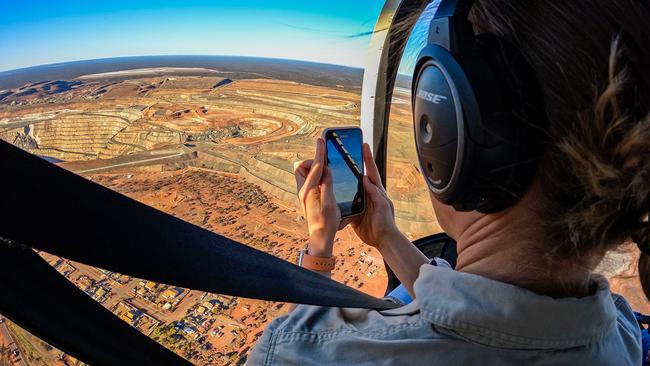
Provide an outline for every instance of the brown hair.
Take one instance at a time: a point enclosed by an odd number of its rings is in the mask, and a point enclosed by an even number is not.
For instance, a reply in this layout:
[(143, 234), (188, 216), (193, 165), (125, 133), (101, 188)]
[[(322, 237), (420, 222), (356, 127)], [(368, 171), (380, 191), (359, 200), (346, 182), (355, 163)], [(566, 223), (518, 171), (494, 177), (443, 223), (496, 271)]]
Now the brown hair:
[[(650, 253), (650, 225), (647, 220), (650, 203), (650, 53), (647, 43), (650, 38), (650, 3), (642, 0), (602, 0), (580, 1), (552, 0), (478, 0), (472, 10), (470, 19), (479, 33), (493, 34), (505, 39), (518, 48), (531, 65), (539, 81), (548, 121), (546, 136), (547, 148), (538, 174), (539, 182), (543, 188), (543, 215), (553, 219), (547, 221), (545, 229), (549, 237), (549, 252), (556, 258), (577, 262), (596, 254), (601, 255), (631, 238)], [(650, 298), (650, 257), (642, 252), (638, 265), (645, 294)]]

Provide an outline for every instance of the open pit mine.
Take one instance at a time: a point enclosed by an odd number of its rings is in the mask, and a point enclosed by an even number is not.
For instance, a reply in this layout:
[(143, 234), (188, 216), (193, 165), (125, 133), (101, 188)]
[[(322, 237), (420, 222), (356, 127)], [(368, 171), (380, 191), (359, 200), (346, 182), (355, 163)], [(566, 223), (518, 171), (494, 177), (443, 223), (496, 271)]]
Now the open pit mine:
[[(265, 75), (221, 72), (203, 68), (156, 67), (88, 74), (64, 80), (35, 82), (0, 92), (0, 138), (107, 187), (172, 215), (292, 262), (307, 241), (306, 226), (296, 199), (293, 163), (313, 157), (315, 140), (326, 127), (359, 125), (360, 104), (360, 77), (329, 85), (302, 79), (300, 73), (286, 73), (285, 79)], [(285, 304), (222, 296), (163, 285), (113, 273), (41, 253), (59, 272), (128, 323), (196, 364), (222, 365), (244, 363), (248, 351), (271, 319), (286, 312)], [(416, 165), (408, 91), (399, 89), (395, 93), (389, 136), (388, 191), (394, 202), (399, 226), (412, 240), (441, 230), (431, 209), (428, 195)], [(387, 279), (383, 262), (377, 251), (360, 243), (349, 227), (338, 234), (335, 249), (339, 264), (333, 276), (336, 280), (376, 296), (383, 295)], [(603, 269), (638, 309), (648, 311), (635, 282), (633, 249), (613, 254)], [(72, 364), (76, 362), (12, 324), (5, 321), (25, 359), (34, 364)]]

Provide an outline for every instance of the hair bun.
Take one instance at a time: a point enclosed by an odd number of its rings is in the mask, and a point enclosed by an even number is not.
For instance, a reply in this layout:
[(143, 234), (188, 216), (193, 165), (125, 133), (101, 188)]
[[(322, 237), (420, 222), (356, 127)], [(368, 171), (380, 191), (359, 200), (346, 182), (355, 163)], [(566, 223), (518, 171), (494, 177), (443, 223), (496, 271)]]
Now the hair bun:
[(643, 254), (650, 256), (650, 222), (644, 221), (646, 222), (640, 222), (634, 231), (632, 232), (631, 237), (632, 241), (636, 243)]

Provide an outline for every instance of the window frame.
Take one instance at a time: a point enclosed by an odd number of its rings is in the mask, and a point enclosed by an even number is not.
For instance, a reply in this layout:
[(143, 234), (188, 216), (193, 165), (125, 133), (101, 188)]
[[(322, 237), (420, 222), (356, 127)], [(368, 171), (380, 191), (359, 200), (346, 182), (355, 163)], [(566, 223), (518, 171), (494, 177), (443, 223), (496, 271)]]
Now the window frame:
[(405, 20), (415, 12), (422, 13), (431, 0), (387, 0), (380, 14), (372, 35), (364, 72), (361, 103), (361, 128), (365, 138), (373, 150), (374, 158), (380, 174), (383, 186), (386, 186), (388, 130), (392, 98), (398, 71), (405, 47), (414, 24), (396, 30), (395, 25), (403, 24)]

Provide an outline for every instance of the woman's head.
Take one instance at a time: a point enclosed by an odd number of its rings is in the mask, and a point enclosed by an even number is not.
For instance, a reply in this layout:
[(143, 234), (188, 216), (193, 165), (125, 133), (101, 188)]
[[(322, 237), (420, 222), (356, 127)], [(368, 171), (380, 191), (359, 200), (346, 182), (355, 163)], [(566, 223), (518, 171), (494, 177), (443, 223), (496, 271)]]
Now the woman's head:
[[(526, 194), (534, 196), (536, 212), (547, 239), (545, 249), (549, 259), (585, 263), (585, 258), (598, 257), (631, 237), (650, 246), (649, 224), (643, 222), (650, 210), (650, 69), (650, 51), (646, 44), (650, 36), (650, 3), (639, 0), (612, 1), (608, 0), (579, 1), (551, 0), (540, 1), (478, 0), (469, 17), (477, 32), (497, 35), (516, 46), (531, 65), (539, 81), (548, 123), (545, 140), (546, 151), (533, 186), (539, 187)], [(639, 262), (642, 276), (650, 276), (649, 259), (645, 257)], [(646, 293), (650, 292), (650, 280), (644, 278)], [(513, 210), (523, 209), (524, 205), (516, 205)], [(440, 212), (444, 216), (451, 214)]]

